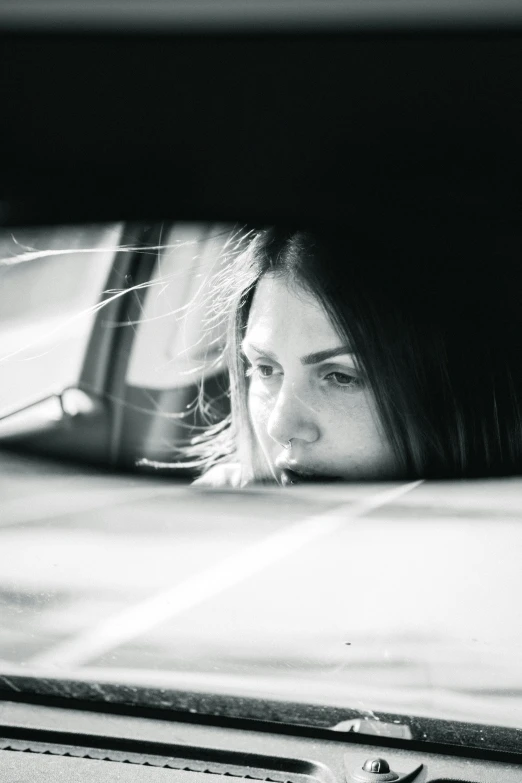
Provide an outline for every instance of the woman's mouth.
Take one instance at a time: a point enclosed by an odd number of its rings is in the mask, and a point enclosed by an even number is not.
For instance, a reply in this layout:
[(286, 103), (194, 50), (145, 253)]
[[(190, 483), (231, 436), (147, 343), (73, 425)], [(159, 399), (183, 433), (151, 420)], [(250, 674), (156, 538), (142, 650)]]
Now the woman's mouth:
[(286, 469), (281, 472), (281, 482), (282, 486), (290, 486), (295, 485), (301, 483), (305, 480), (303, 475), (289, 469)]
[(312, 472), (303, 472), (299, 470), (294, 470), (286, 468), (281, 471), (281, 482), (282, 486), (291, 486), (303, 483), (308, 483), (312, 482), (323, 483), (339, 481), (340, 477), (333, 476)]

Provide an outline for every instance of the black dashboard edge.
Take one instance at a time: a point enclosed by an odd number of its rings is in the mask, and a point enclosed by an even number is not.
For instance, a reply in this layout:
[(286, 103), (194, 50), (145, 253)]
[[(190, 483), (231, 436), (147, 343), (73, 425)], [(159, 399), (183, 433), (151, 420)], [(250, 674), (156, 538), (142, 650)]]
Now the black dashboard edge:
[[(391, 722), (399, 718), (411, 728), (412, 740), (348, 732), (333, 731), (333, 727), (343, 720), (362, 717), (362, 711), (320, 705), (190, 692), (116, 684), (104, 684), (105, 700), (100, 699), (100, 689), (96, 691), (90, 683), (21, 677), (10, 675), (7, 679), (0, 675), (0, 700), (98, 713), (275, 734), (343, 743), (348, 746), (352, 743), (410, 751), (441, 754), (463, 758), (522, 764), (522, 730), (513, 728), (384, 713), (375, 713), (376, 719)], [(72, 742), (73, 735), (68, 735), (67, 744)], [(65, 741), (54, 736), (52, 742)], [(11, 726), (5, 731), (15, 731), (16, 727)], [(75, 737), (74, 744), (81, 744)]]

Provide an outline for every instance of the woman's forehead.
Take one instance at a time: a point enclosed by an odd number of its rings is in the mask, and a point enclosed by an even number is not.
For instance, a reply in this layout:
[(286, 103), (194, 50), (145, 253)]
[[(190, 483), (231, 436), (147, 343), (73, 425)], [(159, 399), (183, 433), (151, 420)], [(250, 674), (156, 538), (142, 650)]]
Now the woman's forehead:
[(339, 337), (323, 307), (319, 299), (297, 284), (278, 275), (266, 274), (259, 281), (253, 298), (246, 330), (246, 343), (262, 344), (278, 342), (283, 344), (289, 342), (309, 347), (309, 351), (326, 349), (339, 342)]

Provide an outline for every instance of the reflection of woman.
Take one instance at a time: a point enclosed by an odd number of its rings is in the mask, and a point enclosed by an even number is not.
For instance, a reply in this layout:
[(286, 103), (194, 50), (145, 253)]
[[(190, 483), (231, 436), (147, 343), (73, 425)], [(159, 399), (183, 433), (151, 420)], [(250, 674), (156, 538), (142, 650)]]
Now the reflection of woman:
[(463, 264), (459, 248), (438, 256), (433, 246), (422, 253), (424, 261), (402, 254), (339, 237), (270, 229), (256, 235), (231, 272), (226, 298), (230, 311), (229, 344), (232, 420), (199, 446), (212, 466), (197, 483), (240, 485), (252, 480), (275, 480), (284, 484), (313, 479), (390, 479), (408, 477), (466, 477), (518, 472), (522, 463), (522, 423), (520, 413), (522, 341), (520, 294), (509, 265), (481, 264), (480, 253), (471, 265), (469, 247)]

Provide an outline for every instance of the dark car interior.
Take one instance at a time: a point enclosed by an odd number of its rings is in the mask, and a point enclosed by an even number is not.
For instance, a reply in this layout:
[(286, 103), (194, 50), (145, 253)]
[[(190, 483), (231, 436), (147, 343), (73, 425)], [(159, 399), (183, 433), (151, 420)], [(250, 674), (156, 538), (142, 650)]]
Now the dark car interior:
[[(7, 233), (32, 228), (119, 222), (133, 251), (115, 257), (107, 290), (135, 286), (154, 277), (158, 256), (148, 251), (181, 222), (251, 226), (276, 224), (353, 230), (406, 252), (422, 286), (423, 264), (436, 263), (440, 249), (453, 243), (464, 251), (471, 275), (483, 247), (506, 249), (504, 264), (516, 263), (522, 232), (522, 5), (514, 2), (369, 2), (365, 4), (327, 2), (313, 10), (306, 4), (260, 2), (241, 4), (95, 3), (83, 10), (78, 3), (25, 2), (0, 4), (0, 94), (2, 107), (0, 177), (0, 228)], [(22, 676), (1, 676), (0, 688), (0, 777), (4, 780), (176, 780), (180, 783), (202, 783), (224, 776), (281, 783), (415, 781), (422, 783), (513, 783), (522, 779), (521, 730), (453, 722), (449, 733), (443, 721), (418, 719), (401, 728), (400, 716), (380, 714), (381, 732), (368, 727), (357, 711), (273, 702), (196, 691), (49, 681), (22, 683)], [(182, 433), (175, 419), (156, 437), (148, 407), (174, 415), (192, 403), (196, 386), (165, 390), (125, 382), (136, 330), (104, 330), (107, 319), (132, 322), (147, 303), (145, 289), (115, 300), (98, 313), (77, 385), (0, 419), (1, 446), (50, 457), (76, 459), (113, 470), (135, 470), (139, 458), (166, 460), (172, 441), (184, 443), (202, 425), (196, 414)], [(227, 406), (225, 370), (209, 379), (209, 394)], [(68, 392), (83, 393), (80, 409)]]

